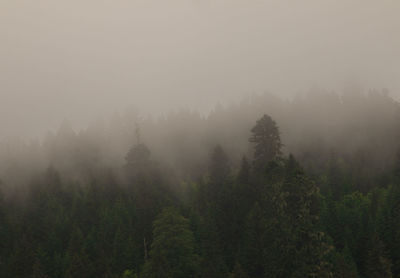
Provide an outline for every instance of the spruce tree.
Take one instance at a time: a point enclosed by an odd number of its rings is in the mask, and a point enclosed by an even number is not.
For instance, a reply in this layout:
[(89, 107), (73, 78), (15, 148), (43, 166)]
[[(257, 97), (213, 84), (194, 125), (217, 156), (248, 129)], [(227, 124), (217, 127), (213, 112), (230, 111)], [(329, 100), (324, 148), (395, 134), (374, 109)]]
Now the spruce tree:
[(370, 240), (370, 241), (366, 265), (366, 277), (371, 278), (388, 278), (392, 277), (392, 272), (391, 270), (392, 266), (392, 262), (388, 256), (387, 251), (383, 243), (379, 238), (379, 236), (375, 233)]
[(245, 229), (245, 234), (243, 243), (241, 247), (240, 258), (241, 264), (246, 271), (250, 277), (264, 277), (265, 273), (265, 265), (266, 229), (266, 221), (265, 216), (262, 209), (258, 203), (255, 203), (247, 218)]
[(148, 162), (150, 158), (150, 151), (146, 145), (142, 143), (136, 145), (131, 148), (126, 156), (126, 160), (128, 165), (136, 166), (138, 167)]
[(79, 227), (75, 227), (71, 234), (71, 238), (70, 239), (68, 248), (65, 257), (65, 262), (66, 268), (64, 273), (66, 278), (70, 278), (89, 277), (92, 270), (90, 261), (88, 256), (84, 247), (84, 237), (82, 232)]
[(272, 161), (281, 155), (282, 144), (280, 139), (280, 135), (278, 127), (275, 122), (270, 116), (265, 114), (262, 118), (257, 121), (255, 126), (251, 129), (252, 135), (249, 140), (249, 141), (255, 145), (254, 150), (254, 168), (260, 171), (264, 170), (268, 163)]
[(319, 193), (318, 188), (312, 180), (308, 178), (304, 171), (291, 154), (286, 163), (286, 174), (282, 186), (282, 191), (285, 198), (285, 202), (283, 220), (285, 226), (284, 230), (288, 231), (289, 242), (286, 246), (287, 250), (291, 250), (291, 255), (282, 261), (282, 265), (286, 265), (286, 270), (290, 270), (292, 277), (329, 277), (330, 273), (330, 267), (326, 259), (327, 254), (330, 252), (331, 248), (327, 242), (324, 233), (318, 230), (318, 224), (320, 208), (319, 205)]
[(198, 256), (195, 252), (195, 242), (193, 234), (190, 228), (189, 221), (181, 215), (175, 208), (170, 207), (163, 209), (154, 222), (153, 227), (153, 241), (151, 245), (150, 258), (145, 264), (143, 272), (143, 277), (148, 278), (152, 277), (181, 278), (195, 277), (198, 271), (198, 266), (199, 260)]
[(333, 255), (333, 265), (334, 263), (333, 276), (335, 278), (358, 278), (359, 276), (357, 271), (357, 267), (355, 263), (352, 255), (348, 247), (347, 246), (340, 252), (336, 251)]

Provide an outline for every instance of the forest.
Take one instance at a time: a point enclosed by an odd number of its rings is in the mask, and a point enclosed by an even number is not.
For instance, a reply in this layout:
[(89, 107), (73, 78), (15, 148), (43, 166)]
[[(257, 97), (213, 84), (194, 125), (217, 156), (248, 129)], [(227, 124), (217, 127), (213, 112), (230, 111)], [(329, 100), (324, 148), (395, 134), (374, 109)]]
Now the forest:
[(353, 89), (342, 94), (316, 89), (288, 100), (269, 93), (254, 94), (229, 104), (218, 104), (208, 114), (184, 108), (159, 115), (144, 115), (133, 109), (94, 121), (87, 128), (76, 130), (66, 121), (38, 141), (27, 138), (2, 138), (0, 145), (0, 277), (64, 278), (94, 277), (125, 278), (175, 278), (198, 277), (204, 278), (297, 277), (400, 277), (400, 104), (385, 90), (362, 91)]

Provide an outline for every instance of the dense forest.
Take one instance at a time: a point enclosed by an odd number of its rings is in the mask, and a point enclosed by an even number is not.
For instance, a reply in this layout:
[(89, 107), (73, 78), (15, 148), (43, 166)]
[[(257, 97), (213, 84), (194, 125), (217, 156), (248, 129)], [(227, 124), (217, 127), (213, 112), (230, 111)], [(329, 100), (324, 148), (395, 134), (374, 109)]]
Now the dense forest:
[(56, 132), (50, 132), (41, 140), (3, 138), (0, 148), (0, 277), (66, 277), (122, 277), (127, 278), (166, 277), (232, 277), (400, 277), (400, 103), (391, 98), (386, 91), (361, 92), (355, 89), (339, 94), (316, 89), (288, 101), (271, 94), (252, 95), (239, 102), (217, 106), (207, 114), (183, 109), (164, 115), (145, 116), (133, 109), (93, 122), (88, 128), (76, 131), (65, 121)]

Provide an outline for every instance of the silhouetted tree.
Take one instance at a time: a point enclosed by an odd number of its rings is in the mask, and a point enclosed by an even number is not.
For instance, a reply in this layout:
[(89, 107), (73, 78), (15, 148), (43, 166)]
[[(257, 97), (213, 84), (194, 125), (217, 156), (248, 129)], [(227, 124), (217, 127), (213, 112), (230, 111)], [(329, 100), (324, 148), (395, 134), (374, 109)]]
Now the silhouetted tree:
[(255, 144), (254, 155), (254, 164), (255, 168), (259, 170), (263, 170), (269, 162), (275, 159), (281, 155), (282, 142), (281, 143), (279, 130), (274, 120), (268, 115), (264, 115), (262, 118), (257, 121), (255, 126), (251, 129), (252, 135), (249, 140), (251, 143)]
[(220, 145), (217, 145), (214, 149), (211, 156), (209, 168), (210, 174), (210, 182), (214, 184), (224, 183), (228, 177), (230, 173), (230, 165), (229, 160), (225, 152)]
[(150, 151), (146, 145), (142, 143), (138, 144), (137, 144), (130, 149), (126, 156), (126, 161), (128, 165), (128, 166), (135, 167), (142, 167), (148, 164), (149, 163), (150, 155)]

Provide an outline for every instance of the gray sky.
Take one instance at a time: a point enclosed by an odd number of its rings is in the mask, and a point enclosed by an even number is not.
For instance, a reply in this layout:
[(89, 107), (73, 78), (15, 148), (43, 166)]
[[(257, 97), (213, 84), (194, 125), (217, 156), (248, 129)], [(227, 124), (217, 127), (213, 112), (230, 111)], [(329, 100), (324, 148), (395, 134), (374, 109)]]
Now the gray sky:
[(26, 134), (37, 135), (56, 126), (66, 117), (76, 126), (85, 125), (89, 119), (134, 105), (140, 107), (143, 112), (161, 110), (184, 106), (205, 109), (219, 100), (226, 101), (247, 93), (269, 91), (288, 96), (315, 86), (338, 90), (351, 81), (367, 88), (388, 88), (393, 96), (400, 97), (400, 0), (274, 0), (268, 1), (246, 0), (239, 1), (231, 0), (108, 0), (0, 0), (0, 129), (2, 134)]

